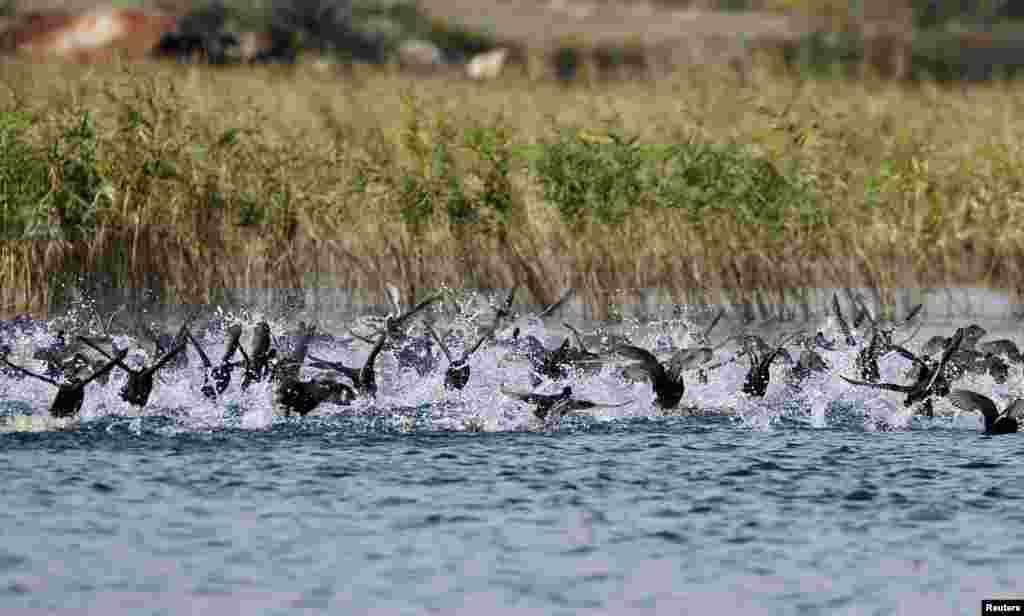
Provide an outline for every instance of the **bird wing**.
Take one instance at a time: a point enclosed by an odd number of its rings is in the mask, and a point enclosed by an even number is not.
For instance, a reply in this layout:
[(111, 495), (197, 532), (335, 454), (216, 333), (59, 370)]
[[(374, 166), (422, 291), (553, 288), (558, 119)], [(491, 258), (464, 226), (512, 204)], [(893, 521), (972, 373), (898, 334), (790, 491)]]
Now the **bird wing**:
[(854, 305), (858, 308), (858, 312), (854, 319), (854, 326), (858, 327), (864, 320), (868, 321), (872, 328), (877, 327), (877, 322), (874, 316), (868, 308), (862, 295), (858, 293), (853, 296), (855, 300)]
[(442, 298), (442, 294), (438, 293), (427, 298), (400, 316), (397, 317), (390, 322), (390, 329), (400, 327), (402, 324), (416, 315), (426, 307)]
[(193, 323), (202, 312), (202, 308), (198, 307), (187, 314), (179, 330), (174, 338), (174, 344), (175, 346), (183, 342), (187, 342), (187, 336)]
[(372, 338), (364, 336), (359, 334), (350, 328), (349, 327), (348, 332), (353, 338), (370, 345), (376, 344)]
[(454, 361), (449, 350), (440, 337), (433, 326), (427, 322), (426, 327), (430, 335), (438, 345), (450, 364)]
[[(953, 405), (960, 409), (968, 412), (973, 411), (978, 411), (985, 417), (986, 425), (990, 425), (995, 422), (999, 414), (995, 403), (988, 397), (966, 389), (957, 389), (950, 392), (947, 397)], [(1011, 406), (1016, 406), (1018, 400)]]
[(385, 287), (387, 297), (392, 306), (395, 315), (399, 315), (403, 312), (402, 308), (401, 295), (399, 290), (395, 285), (388, 283)]
[[(917, 328), (906, 337), (899, 343), (904, 346), (914, 339), (919, 334), (923, 327), (924, 321), (922, 320), (918, 322)], [(904, 324), (905, 325), (909, 323), (909, 321), (905, 321)]]
[(562, 394), (541, 394), (530, 392), (524, 392), (511, 389), (502, 384), (499, 389), (503, 395), (525, 402), (532, 404), (542, 404), (562, 397)]
[(251, 344), (251, 356), (254, 358), (260, 358), (266, 356), (270, 349), (270, 331), (269, 324), (265, 321), (261, 321), (255, 327)]
[(0, 362), (1, 362), (25, 375), (50, 384), (56, 387), (60, 387), (60, 384), (54, 380), (34, 372), (12, 363), (8, 360), (5, 355), (0, 355)]
[(510, 291), (504, 302), (499, 306), (496, 309), (493, 327), (496, 330), (501, 320), (505, 318), (510, 318), (513, 316), (511, 310), (518, 287), (514, 286)]
[(340, 362), (334, 362), (318, 358), (311, 355), (309, 357), (309, 365), (315, 369), (333, 370), (347, 377), (355, 382), (358, 377), (359, 371), (358, 369), (348, 367)]
[(712, 331), (720, 321), (724, 315), (725, 311), (724, 308), (720, 308), (716, 315), (702, 333), (702, 337), (701, 340), (705, 342), (707, 341)]
[(240, 324), (236, 323), (227, 329), (227, 343), (221, 363), (227, 363), (241, 347), (240, 346), (240, 337), (242, 333), (242, 328)]
[(824, 372), (829, 369), (829, 365), (825, 361), (820, 354), (815, 351), (806, 348), (800, 355), (799, 363), (805, 367), (813, 371)]
[(292, 352), (289, 355), (277, 368), (279, 377), (282, 381), (293, 380), (297, 380), (301, 372), (301, 368), (307, 357), (310, 340), (315, 330), (315, 325), (310, 325), (307, 327), (300, 325), (300, 330), (299, 337)]
[(635, 400), (630, 400), (619, 403), (611, 403), (597, 402), (586, 400), (577, 400), (569, 400), (570, 404), (568, 410), (585, 410), (599, 408), (617, 408), (629, 405), (635, 402)]
[(715, 355), (709, 347), (698, 347), (694, 349), (681, 349), (676, 354), (669, 358), (669, 365), (673, 367), (677, 367), (681, 370), (691, 370), (699, 366), (707, 363), (714, 359)]
[(920, 366), (927, 368), (928, 366), (927, 362), (915, 355), (903, 346), (893, 344), (891, 349), (901, 356), (911, 361)]
[(131, 369), (122, 362), (127, 353), (118, 354), (116, 357), (109, 354), (101, 348), (96, 345), (90, 340), (84, 337), (78, 337), (82, 342), (99, 353), (107, 359), (114, 362), (119, 367), (129, 373), (137, 375), (141, 374), (145, 371)]
[(120, 351), (107, 363), (84, 380), (79, 383), (80, 388), (86, 385), (108, 373), (128, 354), (128, 350), (126, 349)]
[(577, 329), (568, 323), (562, 323), (572, 334), (580, 350), (584, 352), (588, 352), (586, 346), (578, 329)]
[(362, 385), (373, 382), (375, 377), (375, 364), (377, 357), (383, 348), (387, 338), (386, 333), (382, 333), (379, 337), (377, 342), (368, 357), (363, 367), (359, 373), (359, 384)]
[(906, 317), (902, 320), (902, 325), (907, 325), (911, 321), (921, 312), (923, 308), (923, 304), (918, 304), (909, 311)]
[(639, 367), (647, 372), (653, 378), (658, 378), (658, 375), (664, 375), (664, 368), (655, 356), (647, 350), (631, 345), (621, 345), (615, 348), (616, 353), (640, 362)]
[(851, 384), (856, 385), (869, 387), (884, 390), (907, 394), (911, 393), (914, 389), (913, 386), (905, 386), (896, 384), (884, 383), (874, 383), (856, 380), (841, 376), (841, 378)]
[(211, 369), (213, 366), (211, 361), (198, 341), (191, 332), (186, 330), (186, 334), (187, 338), (199, 355), (205, 369)]
[(1019, 349), (1013, 341), (1008, 339), (1001, 339), (978, 344), (977, 349), (986, 354), (1006, 355), (1012, 358), (1020, 355)]
[(1008, 406), (1004, 412), (1005, 415), (1011, 418), (1018, 419), (1024, 418), (1024, 399), (1015, 398)]
[(575, 288), (569, 288), (564, 292), (556, 302), (548, 307), (538, 315), (538, 318), (543, 318), (549, 316), (559, 309), (571, 298), (575, 295)]
[(187, 346), (187, 340), (175, 346), (154, 363), (152, 366), (141, 371), (140, 374), (154, 374), (159, 370), (177, 355), (185, 350)]
[(940, 374), (943, 374), (946, 366), (953, 354), (958, 350), (966, 332), (963, 328), (959, 328), (950, 341), (945, 350), (938, 366), (932, 375), (927, 386), (927, 390), (931, 390)]
[(833, 295), (832, 307), (841, 331), (848, 345), (852, 346), (855, 342), (850, 328), (841, 309), (838, 298), (838, 296), (835, 292)]

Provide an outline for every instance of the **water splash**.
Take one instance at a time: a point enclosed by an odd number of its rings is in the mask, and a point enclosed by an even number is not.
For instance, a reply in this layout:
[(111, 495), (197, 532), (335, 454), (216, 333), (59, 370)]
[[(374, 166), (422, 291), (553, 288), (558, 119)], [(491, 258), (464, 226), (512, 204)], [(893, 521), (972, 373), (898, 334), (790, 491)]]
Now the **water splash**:
[[(813, 428), (855, 428), (868, 431), (904, 430), (922, 426), (950, 429), (978, 429), (977, 417), (956, 417), (950, 404), (938, 402), (939, 418), (922, 420), (903, 407), (895, 394), (853, 386), (839, 379), (838, 375), (855, 376), (856, 352), (839, 343), (839, 350), (822, 352), (831, 371), (809, 378), (798, 388), (785, 384), (789, 367), (780, 362), (772, 367), (772, 383), (765, 399), (751, 399), (739, 393), (749, 367), (742, 360), (730, 363), (713, 372), (707, 384), (688, 374), (686, 393), (678, 409), (666, 413), (656, 408), (650, 383), (625, 381), (620, 371), (624, 360), (612, 360), (594, 373), (576, 372), (556, 381), (544, 379), (535, 387), (526, 361), (500, 344), (482, 348), (472, 361), (472, 377), (464, 391), (445, 391), (443, 368), (422, 378), (411, 368), (402, 369), (392, 349), (383, 352), (378, 363), (380, 390), (375, 402), (359, 401), (347, 407), (324, 403), (316, 413), (324, 419), (378, 415), (394, 430), (510, 431), (537, 428), (528, 407), (499, 393), (501, 385), (553, 394), (569, 383), (578, 397), (625, 406), (594, 412), (586, 421), (603, 422), (687, 414), (722, 415), (754, 431), (770, 431), (782, 422), (802, 424)], [(263, 430), (283, 421), (270, 385), (258, 382), (243, 393), (234, 383), (215, 403), (201, 395), (202, 374), (196, 369), (160, 372), (150, 403), (144, 412), (123, 402), (118, 395), (128, 376), (116, 369), (106, 382), (89, 385), (80, 420), (86, 423), (108, 418), (170, 417), (179, 430), (196, 431), (229, 428)], [(11, 346), (10, 358), (35, 371), (43, 370), (43, 362), (32, 358), (34, 348), (56, 344), (58, 331), (68, 329), (87, 335), (104, 335), (111, 329), (90, 304), (75, 307), (60, 319), (4, 330), (0, 342)], [(656, 321), (627, 320), (591, 325), (592, 341), (610, 333), (623, 335), (644, 348), (677, 348), (696, 344), (701, 328), (685, 313)], [(493, 317), (493, 301), (481, 294), (466, 293), (449, 306), (432, 307), (425, 318), (449, 334), (455, 354), (477, 337), (479, 329)], [(45, 415), (53, 393), (52, 385), (0, 375), (0, 416)], [(196, 335), (211, 356), (220, 356), (226, 347), (225, 330), (236, 323), (243, 327), (242, 344), (249, 348), (254, 324), (268, 318), (268, 313), (250, 309), (228, 310), (218, 307), (206, 327), (198, 329)], [(496, 338), (507, 341), (518, 326), (521, 336), (536, 336), (548, 349), (558, 346), (570, 333), (550, 321), (524, 315), (497, 331)], [(333, 338), (315, 339), (312, 350), (320, 358), (361, 366), (370, 348), (340, 332)], [(998, 385), (989, 376), (972, 376), (957, 385), (974, 389), (1002, 403), (1024, 392), (1019, 368), (1013, 366), (1010, 380)], [(132, 349), (128, 362), (140, 366), (154, 361), (156, 353), (124, 334), (112, 336), (115, 346)], [(909, 362), (891, 353), (880, 361), (883, 381), (904, 382)], [(276, 346), (286, 346), (295, 324), (279, 318), (267, 320)], [(822, 331), (826, 337), (841, 341), (840, 327), (830, 315), (808, 331)], [(716, 352), (716, 360), (728, 358), (737, 352), (728, 345)], [(371, 315), (352, 329), (380, 323)], [(715, 332), (714, 342), (724, 340), (729, 332)], [(446, 365), (437, 348), (433, 349), (440, 366)], [(306, 366), (304, 376), (319, 372)], [(193, 366), (199, 361), (190, 348)]]

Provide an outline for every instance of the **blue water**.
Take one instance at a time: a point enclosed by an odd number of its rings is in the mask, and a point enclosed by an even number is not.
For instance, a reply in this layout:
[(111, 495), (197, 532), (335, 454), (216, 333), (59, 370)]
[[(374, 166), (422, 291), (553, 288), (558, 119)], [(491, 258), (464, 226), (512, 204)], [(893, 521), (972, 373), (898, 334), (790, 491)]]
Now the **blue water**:
[[(764, 400), (737, 397), (747, 369), (740, 361), (717, 370), (708, 384), (690, 382), (682, 406), (685, 416), (666, 417), (653, 407), (650, 384), (625, 382), (614, 367), (568, 379), (578, 396), (624, 406), (542, 427), (530, 422), (528, 407), (499, 393), (500, 388), (531, 389), (526, 368), (497, 348), (486, 348), (473, 358), (473, 377), (462, 395), (444, 394), (440, 372), (424, 378), (400, 370), (388, 351), (379, 358), (379, 398), (350, 407), (324, 405), (317, 416), (289, 420), (274, 414), (271, 389), (260, 383), (241, 393), (235, 384), (216, 405), (202, 399), (197, 371), (164, 372), (142, 417), (118, 399), (124, 373), (88, 387), (80, 425), (70, 431), (0, 432), (0, 614), (571, 614), (978, 614), (982, 598), (1024, 598), (1024, 434), (984, 437), (977, 415), (957, 414), (943, 401), (934, 420), (911, 416), (894, 394), (851, 386), (837, 377), (855, 374), (853, 350), (825, 353), (833, 372), (810, 379), (800, 391), (783, 385), (785, 366), (773, 367), (773, 382)], [(49, 384), (0, 376), (0, 415), (45, 415), (54, 391)], [(1024, 373), (1014, 365), (1009, 382), (997, 385), (988, 375), (958, 383), (1005, 403), (1024, 394)], [(314, 348), (315, 355), (357, 365), (369, 354), (365, 344)], [(7, 339), (23, 363), (45, 335), (40, 333)], [(881, 362), (884, 379), (902, 383), (907, 362), (892, 354)], [(532, 322), (523, 327), (555, 348), (566, 335)], [(223, 340), (207, 333), (204, 343), (215, 358), (223, 351)], [(654, 349), (659, 328), (632, 338)], [(538, 389), (557, 392), (565, 383), (544, 382)], [(1016, 322), (998, 335), (1017, 335)], [(274, 322), (275, 337), (287, 327)]]
[(262, 430), (172, 431), (173, 420), (102, 417), (72, 431), (0, 435), (0, 476), (4, 505), (0, 514), (0, 614), (497, 613), (978, 614), (981, 598), (1024, 596), (1024, 440), (1015, 435), (991, 438), (937, 419), (894, 432), (867, 432), (852, 421), (818, 429), (798, 421), (778, 421), (767, 432), (724, 417), (644, 418), (570, 422), (554, 430), (483, 433), (428, 431), (405, 433), (341, 417), (277, 422)]

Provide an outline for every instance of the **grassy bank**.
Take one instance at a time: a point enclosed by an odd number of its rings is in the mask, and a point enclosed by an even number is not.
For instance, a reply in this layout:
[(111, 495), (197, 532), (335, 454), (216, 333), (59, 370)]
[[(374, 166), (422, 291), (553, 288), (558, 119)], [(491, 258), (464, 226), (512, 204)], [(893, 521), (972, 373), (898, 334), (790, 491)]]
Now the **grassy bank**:
[(91, 68), (6, 62), (0, 68), (0, 312), (45, 312), (82, 272), (104, 272), (118, 285), (161, 287), (169, 300), (216, 301), (219, 288), (359, 287), (378, 294), (389, 280), (415, 295), (440, 286), (506, 287), (522, 283), (537, 301), (548, 301), (565, 285), (577, 286), (599, 316), (641, 287), (663, 287), (685, 302), (724, 288), (742, 296), (758, 291), (772, 298), (789, 297), (810, 286), (867, 286), (879, 289), (968, 283), (1016, 289), (1022, 269), (1024, 87), (1013, 83), (946, 87), (845, 80), (803, 81), (761, 67), (741, 78), (731, 71), (695, 68), (663, 80), (611, 83), (594, 89), (509, 79), (483, 84), (443, 79), (412, 79), (385, 72), (322, 74), (306, 68), (218, 70), (162, 65)]

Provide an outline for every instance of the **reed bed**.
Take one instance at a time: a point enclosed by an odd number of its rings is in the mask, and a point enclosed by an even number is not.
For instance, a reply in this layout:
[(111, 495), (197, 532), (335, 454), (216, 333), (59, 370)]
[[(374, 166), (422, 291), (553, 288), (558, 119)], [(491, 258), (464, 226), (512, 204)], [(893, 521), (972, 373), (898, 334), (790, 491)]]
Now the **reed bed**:
[(870, 78), (802, 80), (765, 58), (743, 71), (708, 66), (678, 71), (663, 79), (562, 84), (511, 74), (483, 84), (450, 77), (414, 78), (378, 69), (319, 72), (310, 67), (218, 69), (159, 64), (84, 67), (3, 60), (0, 71), (0, 312), (48, 314), (83, 275), (100, 274), (113, 286), (155, 290), (166, 301), (215, 302), (223, 289), (350, 288), (378, 296), (389, 281), (413, 297), (442, 286), (503, 289), (521, 283), (537, 303), (551, 301), (565, 285), (578, 287), (594, 317), (605, 318), (643, 289), (660, 288), (680, 303), (730, 298), (788, 303), (814, 287), (870, 287), (885, 301), (900, 288), (969, 284), (1017, 291), (1024, 261), (1024, 155), (1024, 87), (1012, 81), (980, 85), (899, 84)]

